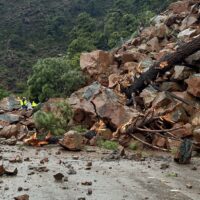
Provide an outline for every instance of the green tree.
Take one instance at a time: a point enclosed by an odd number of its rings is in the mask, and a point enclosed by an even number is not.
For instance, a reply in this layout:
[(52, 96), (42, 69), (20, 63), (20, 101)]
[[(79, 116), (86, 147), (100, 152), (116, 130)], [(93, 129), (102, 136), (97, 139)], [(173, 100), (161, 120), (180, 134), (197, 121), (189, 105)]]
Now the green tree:
[(40, 101), (45, 101), (45, 99), (52, 97), (64, 97), (69, 96), (72, 92), (80, 87), (84, 82), (84, 78), (79, 68), (71, 65), (70, 64), (69, 60), (65, 57), (58, 57), (56, 58), (51, 58), (41, 59), (34, 65), (33, 69), (33, 73), (31, 77), (29, 78), (28, 83), (28, 92), (30, 96), (30, 98), (34, 98), (38, 97)]

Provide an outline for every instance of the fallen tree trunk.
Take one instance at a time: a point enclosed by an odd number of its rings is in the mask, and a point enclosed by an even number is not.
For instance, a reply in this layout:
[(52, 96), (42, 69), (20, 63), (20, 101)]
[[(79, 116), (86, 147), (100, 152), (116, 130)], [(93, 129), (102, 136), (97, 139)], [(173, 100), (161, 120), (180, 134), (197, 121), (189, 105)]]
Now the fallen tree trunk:
[(200, 50), (200, 36), (198, 36), (190, 42), (185, 44), (178, 48), (176, 52), (171, 53), (164, 56), (157, 62), (156, 62), (151, 66), (149, 70), (145, 72), (129, 86), (125, 88), (122, 88), (122, 92), (124, 92), (127, 98), (131, 100), (133, 96), (141, 93), (144, 88), (145, 88), (160, 75), (161, 75), (170, 70), (174, 65), (179, 64), (186, 58), (191, 55), (195, 53), (196, 51)]

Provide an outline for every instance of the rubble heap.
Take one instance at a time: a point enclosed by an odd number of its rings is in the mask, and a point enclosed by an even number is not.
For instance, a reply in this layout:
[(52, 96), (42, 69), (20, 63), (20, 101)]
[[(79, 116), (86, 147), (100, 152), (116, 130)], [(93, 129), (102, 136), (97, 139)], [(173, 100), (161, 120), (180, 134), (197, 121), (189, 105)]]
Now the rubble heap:
[[(111, 52), (107, 52), (99, 50), (89, 53), (82, 53), (80, 60), (80, 65), (85, 74), (89, 76), (91, 84), (72, 94), (69, 100), (74, 110), (74, 122), (85, 125), (93, 131), (96, 126), (96, 131), (99, 135), (99, 127), (95, 125), (101, 120), (104, 124), (105, 128), (110, 130), (113, 134), (114, 138), (119, 140), (122, 145), (127, 146), (132, 139), (138, 140), (144, 144), (157, 149), (167, 150), (171, 150), (179, 145), (183, 138), (192, 138), (194, 144), (198, 145), (200, 141), (200, 122), (199, 120), (200, 88), (200, 0), (184, 0), (173, 3), (169, 6), (168, 10), (153, 18), (149, 27), (139, 29), (138, 36), (130, 40), (121, 47)], [(130, 89), (139, 83), (141, 86), (141, 79), (143, 88), (127, 95), (127, 88)], [(144, 74), (151, 71), (156, 71), (156, 74), (151, 80), (149, 74), (144, 79)], [(173, 57), (172, 61), (168, 63), (169, 56)], [(155, 67), (158, 66), (159, 70)]]

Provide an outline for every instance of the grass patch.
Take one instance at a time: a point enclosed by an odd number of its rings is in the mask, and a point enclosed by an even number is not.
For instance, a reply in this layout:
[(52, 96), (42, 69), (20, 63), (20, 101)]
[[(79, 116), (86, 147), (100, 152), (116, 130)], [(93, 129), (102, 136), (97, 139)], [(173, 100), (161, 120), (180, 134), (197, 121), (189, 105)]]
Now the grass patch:
[(80, 133), (84, 133), (84, 132), (88, 131), (87, 128), (82, 125), (79, 125), (72, 127), (72, 130), (76, 131)]
[(109, 150), (117, 150), (118, 148), (118, 143), (113, 141), (106, 140), (106, 141), (101, 140), (98, 142), (98, 146)]

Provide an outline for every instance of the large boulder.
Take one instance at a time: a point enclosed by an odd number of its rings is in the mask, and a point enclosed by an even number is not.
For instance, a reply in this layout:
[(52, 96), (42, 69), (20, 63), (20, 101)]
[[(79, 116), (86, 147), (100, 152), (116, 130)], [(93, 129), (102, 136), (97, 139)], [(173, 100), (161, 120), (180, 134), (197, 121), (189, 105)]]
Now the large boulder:
[(74, 121), (83, 124), (88, 125), (86, 126), (91, 127), (98, 118), (99, 117), (105, 121), (108, 124), (114, 128), (116, 128), (130, 120), (130, 118), (135, 117), (137, 114), (136, 110), (134, 110), (126, 106), (124, 106), (124, 102), (116, 95), (114, 91), (110, 89), (100, 85), (98, 82), (95, 82), (89, 86), (85, 87), (74, 93), (73, 93), (69, 99), (69, 102), (74, 110), (74, 118), (73, 116)]
[(190, 75), (189, 79), (186, 80), (187, 85), (188, 83), (188, 87), (187, 89), (188, 93), (189, 93), (196, 97), (200, 97), (200, 74), (195, 74), (191, 76)]
[(13, 136), (17, 137), (17, 136), (19, 133), (19, 129), (17, 125), (8, 125), (10, 126), (5, 126), (0, 132), (0, 137), (3, 138), (11, 138)]
[(107, 76), (113, 72), (113, 67), (110, 66), (114, 64), (114, 61), (113, 56), (111, 53), (100, 50), (99, 50), (88, 53), (82, 53), (80, 59), (80, 66), (83, 71), (87, 74), (89, 75), (92, 80), (96, 80), (100, 82), (105, 85), (108, 83), (106, 82), (108, 81), (104, 80)]
[(9, 96), (11, 97), (7, 97), (1, 100), (0, 103), (0, 110), (11, 111), (17, 109), (19, 109), (21, 107), (19, 101), (13, 96)]
[(6, 122), (10, 123), (10, 124), (19, 122), (21, 118), (21, 116), (19, 115), (14, 114), (10, 113), (6, 113), (4, 114), (0, 114), (0, 120)]
[(61, 146), (67, 149), (67, 150), (76, 151), (80, 151), (83, 147), (83, 139), (79, 132), (73, 131), (72, 130), (66, 133), (65, 134), (63, 139), (59, 142)]

